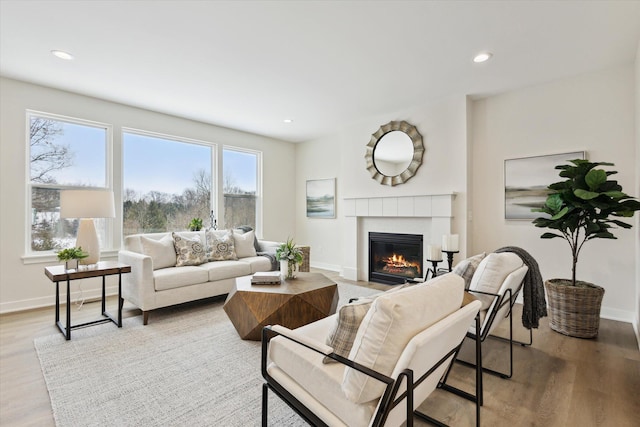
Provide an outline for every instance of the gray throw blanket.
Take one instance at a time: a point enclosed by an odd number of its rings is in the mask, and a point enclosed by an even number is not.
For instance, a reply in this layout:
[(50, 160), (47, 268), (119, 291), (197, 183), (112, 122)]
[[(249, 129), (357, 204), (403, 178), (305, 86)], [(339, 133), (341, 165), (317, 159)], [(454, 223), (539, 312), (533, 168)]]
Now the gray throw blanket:
[(523, 262), (528, 267), (528, 271), (523, 280), (523, 302), (522, 323), (525, 328), (530, 329), (539, 327), (539, 319), (547, 316), (546, 302), (543, 282), (538, 264), (534, 258), (524, 249), (517, 247), (508, 246), (497, 249), (495, 253), (506, 252), (512, 252), (519, 256)]

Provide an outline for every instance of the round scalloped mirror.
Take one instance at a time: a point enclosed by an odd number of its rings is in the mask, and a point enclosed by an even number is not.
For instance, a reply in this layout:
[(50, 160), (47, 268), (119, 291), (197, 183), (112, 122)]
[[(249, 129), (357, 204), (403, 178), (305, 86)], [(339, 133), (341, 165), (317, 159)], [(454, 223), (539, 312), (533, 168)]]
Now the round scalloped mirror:
[(366, 148), (365, 156), (367, 167), (373, 179), (384, 185), (394, 186), (405, 182), (415, 175), (418, 168), (421, 164), (424, 150), (422, 141), (422, 137), (415, 127), (404, 121), (391, 121), (378, 129), (373, 135)]

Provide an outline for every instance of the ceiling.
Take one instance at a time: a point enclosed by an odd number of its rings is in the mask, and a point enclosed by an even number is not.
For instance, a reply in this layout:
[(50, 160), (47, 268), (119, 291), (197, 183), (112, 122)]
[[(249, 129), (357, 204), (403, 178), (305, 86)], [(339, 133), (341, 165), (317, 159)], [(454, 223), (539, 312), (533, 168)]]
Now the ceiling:
[[(432, 104), (447, 97), (468, 95), (479, 97), (591, 71), (634, 62), (640, 36), (640, 1), (96, 1), (0, 1), (0, 75), (293, 142), (313, 139), (367, 117), (390, 115), (415, 106)], [(472, 56), (481, 51), (491, 51), (494, 58), (483, 64), (472, 63)], [(71, 52), (76, 58), (67, 62), (49, 54), (54, 49)]]

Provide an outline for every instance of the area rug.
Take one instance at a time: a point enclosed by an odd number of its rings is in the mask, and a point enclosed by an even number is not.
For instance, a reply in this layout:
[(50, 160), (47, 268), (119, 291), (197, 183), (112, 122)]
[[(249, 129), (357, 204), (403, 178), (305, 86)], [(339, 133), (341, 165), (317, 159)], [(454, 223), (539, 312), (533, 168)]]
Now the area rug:
[[(60, 333), (33, 340), (35, 345), (51, 401), (56, 426), (255, 426), (260, 425), (262, 382), (260, 367), (260, 343), (241, 340), (222, 308), (223, 299), (187, 308), (181, 307), (154, 312), (148, 325), (143, 326), (141, 316), (124, 319), (122, 330), (110, 323), (72, 331), (72, 341), (66, 341)], [(288, 406), (269, 392), (269, 425), (300, 426), (307, 425)], [(373, 289), (339, 283), (340, 305), (357, 296), (365, 296), (377, 292)]]

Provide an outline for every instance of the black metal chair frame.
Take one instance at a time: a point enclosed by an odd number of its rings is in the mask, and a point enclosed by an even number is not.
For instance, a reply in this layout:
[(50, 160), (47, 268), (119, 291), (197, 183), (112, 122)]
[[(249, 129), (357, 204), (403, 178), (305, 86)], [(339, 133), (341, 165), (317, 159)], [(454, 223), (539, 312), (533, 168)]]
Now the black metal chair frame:
[[(437, 387), (450, 392), (471, 401), (476, 404), (476, 426), (480, 426), (480, 407), (482, 403), (482, 367), (480, 362), (476, 367), (476, 380), (475, 395), (446, 384), (447, 379), (462, 345), (462, 342), (451, 350), (424, 374), (415, 381), (413, 370), (405, 369), (395, 380), (376, 371), (333, 353), (326, 355), (334, 360), (386, 384), (380, 403), (374, 417), (373, 427), (384, 426), (389, 414), (403, 399), (407, 399), (406, 427), (413, 427), (413, 415), (440, 427), (447, 427), (443, 423), (417, 410), (411, 411), (414, 405), (414, 390), (439, 367), (453, 356), (451, 361)], [(268, 342), (276, 336), (281, 336), (320, 354), (324, 353), (290, 337), (280, 334), (267, 325), (262, 332), (262, 348), (261, 367), (262, 375), (265, 380), (262, 390), (262, 427), (268, 427), (268, 389), (273, 392), (307, 422), (310, 426), (327, 427), (329, 426), (289, 392), (268, 373), (267, 366)], [(481, 362), (481, 344), (476, 342), (476, 358)], [(406, 378), (407, 390), (399, 395), (399, 389), (402, 383)], [(476, 329), (480, 326), (479, 315), (475, 316)]]
[[(508, 372), (502, 372), (484, 367), (481, 369), (487, 373), (498, 376), (504, 379), (508, 379), (512, 377), (513, 373), (513, 344), (514, 342), (523, 346), (532, 346), (532, 330), (529, 329), (529, 343), (518, 341), (513, 339), (513, 307), (516, 301), (517, 296), (522, 288), (522, 282), (515, 292), (508, 288), (502, 295), (498, 294), (474, 290), (467, 290), (468, 293), (487, 295), (494, 297), (497, 301), (489, 314), (489, 319), (484, 323), (488, 326), (479, 334), (480, 328), (476, 327), (476, 333), (467, 332), (466, 336), (477, 341), (479, 336), (481, 344), (488, 337), (504, 341), (509, 343), (509, 368)], [(489, 334), (490, 325), (494, 322), (499, 310), (503, 308), (505, 304), (509, 304), (508, 310), (505, 316), (509, 318), (509, 338), (506, 338)], [(475, 367), (477, 364), (458, 359), (457, 362), (466, 366)], [(480, 364), (482, 367), (482, 361), (480, 360)]]

